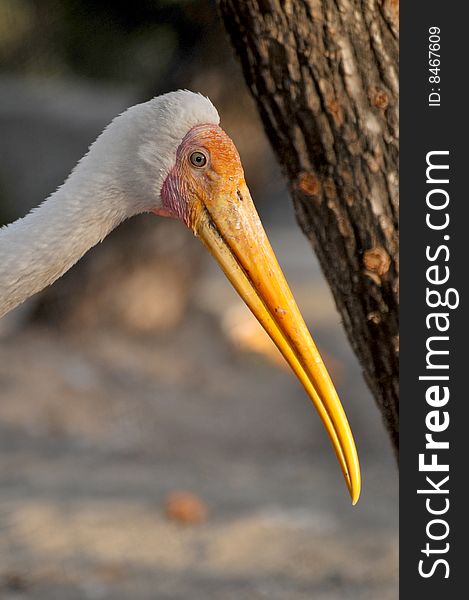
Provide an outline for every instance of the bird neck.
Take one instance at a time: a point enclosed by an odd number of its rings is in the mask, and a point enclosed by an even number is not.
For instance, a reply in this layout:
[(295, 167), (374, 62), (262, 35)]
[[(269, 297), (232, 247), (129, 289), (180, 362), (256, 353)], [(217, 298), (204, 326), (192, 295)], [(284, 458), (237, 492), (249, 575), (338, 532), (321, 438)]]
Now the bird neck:
[(114, 189), (105, 181), (87, 181), (86, 186), (78, 173), (74, 172), (62, 186), (39, 206), (24, 217), (0, 229), (0, 317), (29, 297), (55, 281), (71, 267), (92, 247), (100, 241), (113, 229), (128, 216), (125, 211), (125, 202), (119, 197), (120, 193)]

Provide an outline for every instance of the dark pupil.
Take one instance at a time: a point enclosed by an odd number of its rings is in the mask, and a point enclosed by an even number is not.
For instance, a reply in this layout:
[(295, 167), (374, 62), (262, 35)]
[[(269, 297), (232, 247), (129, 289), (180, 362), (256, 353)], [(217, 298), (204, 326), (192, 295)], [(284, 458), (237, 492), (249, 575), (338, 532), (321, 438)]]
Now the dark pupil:
[(194, 153), (191, 158), (194, 165), (198, 166), (202, 166), (204, 165), (206, 160), (204, 155), (200, 153)]

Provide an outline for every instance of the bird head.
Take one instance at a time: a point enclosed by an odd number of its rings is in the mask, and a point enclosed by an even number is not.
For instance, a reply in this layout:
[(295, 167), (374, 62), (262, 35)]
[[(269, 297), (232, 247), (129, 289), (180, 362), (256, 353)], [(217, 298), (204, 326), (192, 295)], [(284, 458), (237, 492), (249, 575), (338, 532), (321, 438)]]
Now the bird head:
[[(128, 185), (127, 196), (137, 203), (134, 212), (150, 211), (158, 215), (176, 218), (186, 224), (203, 243), (218, 262), (228, 279), (267, 332), (303, 385), (318, 412), (332, 443), (353, 502), (357, 502), (360, 492), (360, 467), (353, 437), (344, 411), (328, 372), (310, 335), (272, 249), (251, 198), (238, 152), (233, 142), (220, 126), (218, 113), (208, 98), (188, 91), (179, 91), (164, 95), (130, 109), (114, 122), (121, 122), (119, 127), (113, 126), (103, 133), (116, 139), (107, 141), (106, 147), (125, 144), (138, 158), (137, 163), (125, 159), (119, 171)], [(129, 148), (129, 136), (133, 141)]]

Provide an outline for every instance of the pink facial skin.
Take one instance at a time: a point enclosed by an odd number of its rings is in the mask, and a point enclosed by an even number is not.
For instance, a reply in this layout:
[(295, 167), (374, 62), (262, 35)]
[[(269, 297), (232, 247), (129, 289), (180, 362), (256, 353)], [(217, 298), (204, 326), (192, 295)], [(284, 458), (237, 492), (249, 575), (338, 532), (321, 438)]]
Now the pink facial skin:
[(166, 178), (161, 189), (161, 193), (162, 207), (153, 212), (161, 216), (167, 216), (181, 220), (190, 228), (192, 228), (192, 224), (189, 188), (193, 179), (192, 169), (189, 162), (189, 158), (192, 152), (203, 149), (209, 161), (209, 151), (205, 148), (201, 139), (201, 134), (207, 135), (213, 130), (222, 131), (219, 127), (212, 124), (204, 124), (193, 127), (186, 135), (177, 150), (175, 164)]
[(183, 167), (177, 159), (176, 163), (171, 170), (164, 182), (161, 191), (162, 207), (154, 211), (156, 215), (176, 218), (182, 221), (190, 228), (190, 210), (184, 188), (184, 184)]

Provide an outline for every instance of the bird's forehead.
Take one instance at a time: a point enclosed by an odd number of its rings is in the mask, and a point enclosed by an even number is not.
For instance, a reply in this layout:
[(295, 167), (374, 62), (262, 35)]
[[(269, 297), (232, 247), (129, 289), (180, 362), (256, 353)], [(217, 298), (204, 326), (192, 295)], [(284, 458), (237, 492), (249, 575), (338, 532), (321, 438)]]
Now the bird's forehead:
[(198, 149), (206, 149), (210, 154), (210, 159), (214, 166), (226, 163), (235, 164), (240, 164), (240, 160), (238, 152), (233, 142), (223, 129), (217, 125), (211, 124), (202, 124), (194, 127), (188, 132), (182, 141), (178, 151), (178, 156), (182, 155), (186, 156), (188, 152)]

